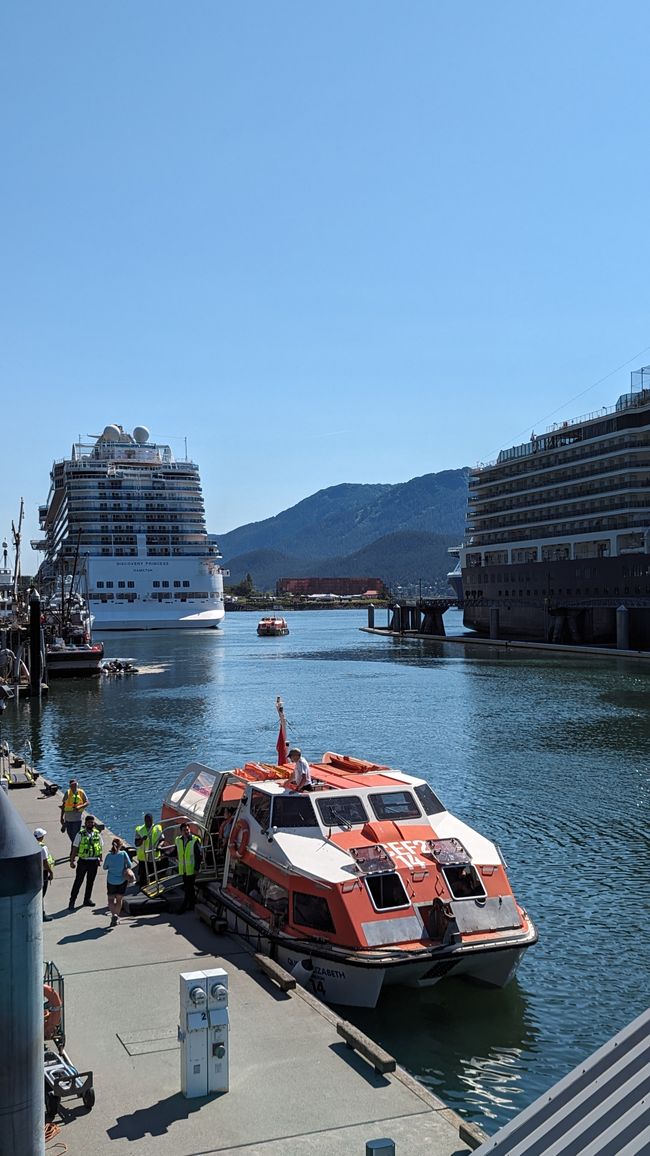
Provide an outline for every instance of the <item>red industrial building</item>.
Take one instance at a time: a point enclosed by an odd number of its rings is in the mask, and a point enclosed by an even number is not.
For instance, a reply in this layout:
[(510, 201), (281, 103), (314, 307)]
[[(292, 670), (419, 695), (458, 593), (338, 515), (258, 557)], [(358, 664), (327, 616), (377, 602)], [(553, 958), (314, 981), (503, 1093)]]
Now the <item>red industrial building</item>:
[(343, 597), (367, 595), (377, 597), (386, 595), (386, 589), (383, 581), (375, 577), (315, 577), (293, 578), (288, 577), (277, 579), (276, 590), (278, 595), (285, 594), (307, 597), (307, 596), (332, 594)]

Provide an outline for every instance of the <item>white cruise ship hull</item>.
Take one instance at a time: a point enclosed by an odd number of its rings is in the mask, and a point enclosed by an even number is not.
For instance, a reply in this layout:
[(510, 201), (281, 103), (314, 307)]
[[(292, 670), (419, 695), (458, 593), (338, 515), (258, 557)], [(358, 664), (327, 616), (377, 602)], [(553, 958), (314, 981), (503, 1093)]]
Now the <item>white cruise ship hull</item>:
[(161, 613), (159, 606), (139, 605), (137, 612), (130, 616), (117, 608), (98, 611), (93, 633), (117, 630), (145, 630), (186, 628), (193, 629), (218, 628), (224, 616), (224, 610), (211, 608), (206, 610), (186, 608), (183, 613), (175, 612), (171, 607), (168, 613)]
[(205, 559), (105, 558), (87, 558), (91, 609), (94, 615), (94, 632), (117, 630), (196, 629), (217, 628), (224, 617), (223, 581), (219, 566)]

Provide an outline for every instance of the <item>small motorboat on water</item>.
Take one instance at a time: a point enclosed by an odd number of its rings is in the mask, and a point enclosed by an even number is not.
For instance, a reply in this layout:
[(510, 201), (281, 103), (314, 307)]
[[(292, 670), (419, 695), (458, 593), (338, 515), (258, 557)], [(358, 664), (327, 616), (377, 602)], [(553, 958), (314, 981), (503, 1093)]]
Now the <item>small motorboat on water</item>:
[(257, 633), (259, 637), (281, 636), (285, 636), (289, 634), (289, 627), (284, 617), (268, 616), (263, 618), (258, 622), (257, 629)]
[[(312, 792), (296, 792), (290, 780), (282, 706), (279, 701), (278, 763), (248, 762), (238, 768), (215, 770), (196, 762), (188, 764), (167, 795), (161, 813), (167, 843), (179, 833), (181, 821), (188, 820), (204, 844), (203, 864), (197, 880), (203, 904), (233, 929), (246, 936), (325, 1001), (373, 1008), (385, 986), (399, 984), (421, 989), (451, 975), (498, 987), (508, 983), (527, 948), (537, 941), (537, 928), (513, 895), (499, 848), (448, 811), (425, 778), (370, 761), (328, 751), (311, 765)], [(152, 895), (167, 885), (161, 877), (152, 880)]]

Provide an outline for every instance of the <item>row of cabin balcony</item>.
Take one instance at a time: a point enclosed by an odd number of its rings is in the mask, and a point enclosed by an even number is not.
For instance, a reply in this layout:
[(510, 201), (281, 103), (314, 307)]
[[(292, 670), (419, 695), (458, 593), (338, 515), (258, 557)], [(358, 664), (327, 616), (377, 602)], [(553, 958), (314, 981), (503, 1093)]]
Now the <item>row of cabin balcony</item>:
[(541, 508), (553, 509), (565, 507), (570, 503), (575, 503), (577, 498), (586, 498), (593, 494), (591, 506), (582, 502), (574, 508), (579, 509), (593, 508), (595, 510), (616, 508), (612, 502), (612, 495), (626, 493), (637, 494), (639, 503), (643, 505), (645, 496), (650, 492), (650, 477), (633, 479), (624, 479), (619, 484), (610, 486), (605, 494), (601, 489), (582, 484), (567, 490), (540, 494), (537, 500), (523, 499), (507, 502), (502, 499), (473, 504), (467, 515), (468, 520), (500, 519), (511, 511), (515, 511), (519, 515), (524, 515), (528, 512), (535, 513)]
[(611, 458), (595, 460), (592, 467), (566, 470), (551, 470), (545, 475), (537, 473), (526, 475), (523, 479), (506, 484), (474, 486), (468, 496), (468, 501), (474, 503), (505, 495), (543, 492), (554, 486), (572, 484), (577, 480), (586, 478), (595, 479), (602, 478), (607, 485), (612, 477), (624, 470), (640, 471), (650, 469), (650, 447), (640, 447), (638, 455), (621, 457), (614, 453)]
[[(155, 546), (148, 546), (144, 551), (135, 546), (116, 545), (112, 547), (104, 545), (95, 548), (91, 551), (84, 551), (85, 554), (89, 554), (93, 557), (130, 557), (134, 558), (149, 557), (186, 557), (191, 558), (204, 557), (208, 558), (212, 552), (202, 544), (200, 548), (193, 546), (182, 547), (178, 546), (169, 547)], [(63, 555), (70, 561), (75, 558), (75, 552), (71, 550)]]
[[(570, 502), (549, 507), (542, 511), (533, 511), (537, 525), (571, 516), (592, 517), (613, 514), (621, 510), (629, 510), (640, 512), (650, 509), (650, 499), (638, 497), (633, 501), (612, 500), (611, 495), (606, 502)], [(490, 529), (495, 520), (500, 527), (514, 527), (522, 525), (522, 516), (526, 511), (518, 511), (512, 514), (505, 514), (501, 510), (488, 517), (478, 518), (474, 512), (467, 516), (467, 532), (479, 532)], [(526, 518), (526, 524), (530, 525), (530, 519)], [(543, 513), (547, 517), (539, 517)]]
[(586, 461), (591, 459), (597, 461), (608, 454), (623, 450), (630, 450), (647, 448), (650, 431), (650, 426), (642, 432), (631, 433), (612, 438), (603, 439), (600, 443), (593, 442), (588, 444), (580, 443), (563, 453), (532, 455), (526, 458), (506, 460), (487, 466), (481, 466), (470, 469), (468, 483), (470, 489), (487, 483), (500, 481), (543, 472), (553, 468), (562, 467), (568, 462)]
[(554, 542), (532, 547), (509, 547), (498, 550), (468, 551), (465, 566), (474, 569), (478, 567), (520, 565), (541, 561), (546, 562), (589, 559), (607, 557), (620, 557), (629, 555), (650, 554), (650, 529), (648, 530), (596, 538)]
[(503, 543), (528, 542), (555, 537), (570, 537), (617, 532), (644, 532), (650, 524), (650, 518), (646, 515), (635, 518), (632, 524), (629, 516), (618, 515), (596, 519), (591, 518), (572, 522), (561, 522), (547, 525), (539, 524), (522, 528), (510, 528), (506, 530), (488, 532), (468, 531), (465, 542), (468, 547), (493, 545)]
[[(79, 543), (79, 550), (83, 553), (88, 553), (99, 547), (124, 546), (131, 546), (136, 548), (141, 544), (147, 547), (164, 545), (196, 547), (207, 546), (207, 538), (203, 535), (162, 535), (148, 536), (140, 543), (137, 537), (130, 535), (82, 536)], [(76, 540), (62, 544), (61, 552), (69, 556), (74, 555), (78, 549)]]

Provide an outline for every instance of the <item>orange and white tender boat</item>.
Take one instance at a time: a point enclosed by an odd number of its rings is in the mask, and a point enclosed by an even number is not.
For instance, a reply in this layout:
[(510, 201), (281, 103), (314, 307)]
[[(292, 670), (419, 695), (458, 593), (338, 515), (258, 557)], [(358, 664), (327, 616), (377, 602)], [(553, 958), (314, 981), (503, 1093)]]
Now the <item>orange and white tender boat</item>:
[(257, 634), (262, 637), (268, 637), (285, 636), (289, 634), (289, 627), (284, 617), (270, 616), (266, 616), (259, 620), (257, 627)]
[(363, 759), (327, 752), (310, 766), (314, 785), (312, 793), (296, 793), (290, 782), (293, 767), (287, 767), (282, 704), (277, 764), (250, 762), (239, 768), (219, 771), (191, 762), (171, 789), (163, 806), (162, 820), (172, 838), (181, 819), (188, 819), (204, 841), (204, 866), (197, 880), (206, 903), (233, 929), (248, 936), (320, 997), (332, 1003), (374, 1007), (385, 985), (430, 986), (451, 974), (498, 987), (509, 982), (525, 950), (539, 937), (531, 918), (515, 900), (498, 847), (450, 813), (423, 778)]

